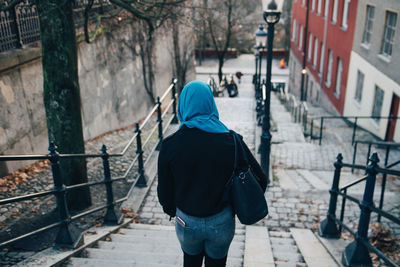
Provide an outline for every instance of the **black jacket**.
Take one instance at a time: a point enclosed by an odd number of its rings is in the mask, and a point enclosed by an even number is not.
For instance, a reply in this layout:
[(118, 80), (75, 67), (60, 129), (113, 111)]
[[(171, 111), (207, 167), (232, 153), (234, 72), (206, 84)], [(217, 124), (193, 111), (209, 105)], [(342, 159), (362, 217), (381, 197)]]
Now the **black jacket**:
[[(185, 126), (172, 135), (164, 139), (158, 159), (158, 189), (157, 187), (159, 201), (163, 208), (164, 212), (171, 216), (175, 216), (176, 207), (189, 215), (199, 217), (205, 217), (213, 215), (221, 211), (228, 203), (222, 200), (225, 185), (231, 176), (233, 171), (234, 153), (234, 144), (232, 135), (229, 133), (211, 133), (205, 132), (196, 128), (189, 128)], [(254, 174), (261, 180), (259, 182), (264, 192), (267, 185), (266, 176), (246, 145), (244, 145), (250, 166)]]

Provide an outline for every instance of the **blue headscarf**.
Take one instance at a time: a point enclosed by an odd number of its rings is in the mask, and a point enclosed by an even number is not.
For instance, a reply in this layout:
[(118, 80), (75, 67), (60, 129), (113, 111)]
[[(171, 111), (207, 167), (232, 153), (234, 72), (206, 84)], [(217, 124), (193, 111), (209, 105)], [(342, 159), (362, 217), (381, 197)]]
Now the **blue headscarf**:
[(180, 95), (178, 105), (178, 117), (181, 122), (180, 129), (184, 124), (189, 128), (197, 128), (204, 131), (212, 133), (228, 133), (229, 131), (227, 127), (219, 120), (219, 115), (211, 89), (206, 83), (199, 81), (192, 81), (185, 86)]

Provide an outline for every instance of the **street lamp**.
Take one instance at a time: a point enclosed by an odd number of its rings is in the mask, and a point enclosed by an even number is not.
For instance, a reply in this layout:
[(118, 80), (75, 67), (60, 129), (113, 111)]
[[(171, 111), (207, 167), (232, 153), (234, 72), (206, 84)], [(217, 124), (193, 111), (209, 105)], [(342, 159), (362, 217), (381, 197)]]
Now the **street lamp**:
[(258, 51), (258, 57), (259, 55), (258, 62), (258, 75), (256, 81), (257, 81), (256, 85), (256, 89), (258, 93), (258, 95), (260, 95), (259, 93), (261, 86), (261, 76), (262, 58), (263, 50), (266, 46), (266, 41), (267, 33), (268, 32), (264, 31), (264, 27), (263, 24), (259, 24), (259, 28), (256, 32), (255, 35), (256, 43), (255, 47)]
[(268, 5), (267, 10), (263, 14), (264, 19), (268, 25), (268, 32), (267, 61), (266, 84), (266, 97), (264, 105), (264, 113), (262, 129), (261, 142), (261, 166), (267, 176), (267, 183), (270, 184), (270, 174), (269, 176), (271, 142), (270, 125), (270, 107), (271, 85), (271, 78), (272, 56), (273, 48), (274, 28), (275, 24), (279, 21), (281, 12), (277, 11), (277, 6), (274, 0), (272, 0)]

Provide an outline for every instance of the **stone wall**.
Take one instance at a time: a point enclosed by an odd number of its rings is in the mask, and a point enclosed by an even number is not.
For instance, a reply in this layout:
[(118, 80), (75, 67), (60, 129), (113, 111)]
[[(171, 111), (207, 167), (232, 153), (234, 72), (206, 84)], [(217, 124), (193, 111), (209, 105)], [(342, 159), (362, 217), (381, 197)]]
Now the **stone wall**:
[[(126, 126), (136, 122), (145, 116), (153, 104), (145, 90), (142, 75), (142, 65), (139, 54), (139, 45), (135, 42), (134, 25), (126, 23), (106, 33), (92, 44), (80, 43), (78, 49), (79, 78), (81, 93), (83, 128), (85, 141), (106, 132)], [(40, 53), (40, 48), (32, 48), (0, 54), (0, 154), (8, 155), (13, 154), (36, 154), (47, 153), (48, 142), (46, 122), (42, 93), (43, 83)], [(165, 29), (160, 29), (154, 33), (155, 39), (154, 55), (155, 77), (154, 96), (161, 95), (169, 85), (173, 74), (172, 41), (172, 35)], [(8, 171), (12, 171), (26, 164), (26, 162), (7, 162)], [(191, 80), (195, 74), (193, 64), (188, 75)], [(6, 169), (0, 165), (0, 175)]]

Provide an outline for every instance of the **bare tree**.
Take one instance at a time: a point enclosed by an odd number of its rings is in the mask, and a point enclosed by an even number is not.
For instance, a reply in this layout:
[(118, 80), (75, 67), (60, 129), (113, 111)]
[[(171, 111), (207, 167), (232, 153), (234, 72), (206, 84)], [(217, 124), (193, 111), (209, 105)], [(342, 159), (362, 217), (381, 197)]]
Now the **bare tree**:
[[(42, 47), (42, 64), (44, 80), (43, 93), (49, 140), (55, 142), (60, 153), (85, 153), (82, 127), (80, 93), (77, 59), (77, 49), (75, 27), (73, 16), (73, 0), (30, 0), (31, 4), (36, 4), (38, 12)], [(135, 17), (146, 24), (147, 34), (146, 40), (151, 44), (153, 31), (162, 25), (171, 15), (174, 8), (181, 4), (186, 0), (109, 0), (114, 4), (128, 11)], [(60, 165), (63, 180), (67, 186), (87, 182), (86, 163), (84, 159), (61, 160)], [(89, 188), (85, 188), (68, 192), (68, 205), (73, 210), (82, 210), (91, 205)], [(0, 11), (8, 11), (24, 0), (14, 0), (10, 1), (0, 0)], [(86, 13), (94, 2), (89, 0)]]

